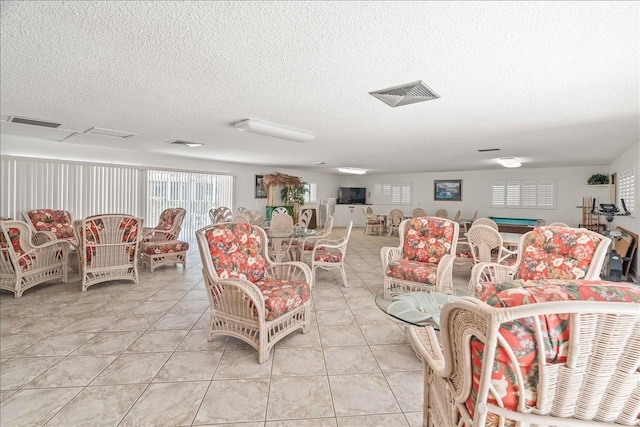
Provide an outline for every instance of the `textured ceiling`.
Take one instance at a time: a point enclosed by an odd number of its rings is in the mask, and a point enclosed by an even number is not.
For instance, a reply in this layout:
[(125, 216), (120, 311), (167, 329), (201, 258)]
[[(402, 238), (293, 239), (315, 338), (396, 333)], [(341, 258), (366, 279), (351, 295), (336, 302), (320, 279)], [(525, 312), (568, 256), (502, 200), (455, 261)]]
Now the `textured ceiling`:
[[(517, 156), (527, 168), (607, 164), (639, 140), (640, 11), (638, 2), (253, 2), (2, 1), (1, 6), (1, 118), (14, 115), (58, 122), (64, 129), (83, 132), (93, 126), (135, 133), (135, 137), (122, 140), (83, 134), (72, 136), (64, 143), (108, 146), (140, 151), (288, 168), (333, 172), (338, 167), (358, 167), (374, 173), (494, 169), (496, 156)], [(422, 80), (442, 98), (425, 102), (392, 108), (368, 94), (372, 91)], [(232, 124), (246, 118), (256, 118), (315, 133), (318, 137), (309, 143), (297, 143), (237, 131)], [(2, 132), (42, 136), (44, 130), (2, 121)], [(204, 147), (189, 148), (164, 144), (176, 139), (205, 143)], [(61, 140), (70, 133), (56, 130), (44, 137)], [(502, 148), (498, 153), (478, 153), (482, 148)]]

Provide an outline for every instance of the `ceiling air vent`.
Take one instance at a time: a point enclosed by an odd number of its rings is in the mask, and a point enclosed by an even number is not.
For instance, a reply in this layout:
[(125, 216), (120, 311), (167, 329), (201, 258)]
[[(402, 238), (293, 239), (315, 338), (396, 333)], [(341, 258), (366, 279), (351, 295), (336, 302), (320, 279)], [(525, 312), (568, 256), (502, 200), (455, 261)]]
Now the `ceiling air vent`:
[(174, 140), (172, 141), (167, 141), (167, 144), (180, 145), (181, 145), (193, 148), (193, 147), (197, 147), (205, 145), (203, 143), (199, 143), (186, 141), (180, 140)]
[(59, 123), (49, 122), (41, 120), (15, 116), (10, 116), (8, 121), (15, 123), (31, 125), (52, 128), (57, 128), (62, 125)]
[(500, 148), (489, 148), (487, 149), (479, 149), (476, 151), (481, 152), (485, 152), (500, 151)]
[(420, 80), (415, 82), (397, 86), (377, 91), (368, 92), (373, 96), (379, 99), (392, 107), (394, 107), (421, 102), (439, 98), (440, 96), (433, 91)]

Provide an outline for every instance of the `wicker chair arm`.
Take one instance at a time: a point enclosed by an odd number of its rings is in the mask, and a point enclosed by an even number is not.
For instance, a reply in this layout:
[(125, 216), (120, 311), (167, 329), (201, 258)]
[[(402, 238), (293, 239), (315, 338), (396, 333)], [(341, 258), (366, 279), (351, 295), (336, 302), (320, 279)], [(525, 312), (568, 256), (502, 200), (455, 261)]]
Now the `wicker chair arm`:
[(57, 240), (57, 238), (54, 233), (53, 233), (49, 231), (38, 231), (32, 233), (31, 242), (34, 246), (39, 246), (49, 241)]
[(339, 249), (345, 246), (346, 246), (347, 242), (343, 239), (341, 240), (337, 240), (321, 239), (316, 242), (314, 249), (314, 253), (318, 247), (328, 248)]
[(439, 339), (433, 327), (428, 326), (424, 327), (414, 327), (416, 326), (406, 328), (409, 340), (416, 351), (424, 360), (426, 360), (432, 370), (440, 376), (444, 376), (444, 370), (445, 360)]
[(470, 291), (477, 291), (477, 285), (481, 282), (502, 282), (514, 279), (517, 274), (517, 265), (511, 266), (507, 266), (496, 263), (486, 262), (482, 262), (475, 265), (472, 269), (471, 275), (467, 289)]
[(176, 240), (179, 230), (175, 231), (158, 229), (147, 227), (143, 227), (142, 239), (149, 238), (153, 240)]
[(62, 240), (56, 240), (43, 243), (42, 245), (31, 247), (16, 259), (19, 266), (24, 270), (21, 265), (20, 261), (25, 260), (24, 264), (28, 266), (26, 270), (35, 269), (52, 265), (58, 260), (62, 259), (66, 262), (69, 250), (69, 242)]
[[(263, 324), (265, 317), (265, 300), (264, 296), (257, 285), (245, 279), (238, 278), (236, 279), (214, 279), (210, 276), (205, 276), (205, 281), (210, 300), (212, 297), (211, 293), (216, 293), (216, 287), (223, 287), (237, 288), (244, 294), (246, 299), (250, 300), (255, 311), (251, 316), (253, 318)], [(224, 305), (228, 306), (228, 302)]]
[(436, 280), (436, 292), (453, 293), (453, 265), (456, 258), (455, 254), (444, 254), (440, 260), (437, 267)]
[(402, 250), (397, 247), (382, 247), (381, 250), (381, 255), (383, 266), (383, 271), (386, 271), (386, 267), (392, 262), (399, 261), (402, 257)]

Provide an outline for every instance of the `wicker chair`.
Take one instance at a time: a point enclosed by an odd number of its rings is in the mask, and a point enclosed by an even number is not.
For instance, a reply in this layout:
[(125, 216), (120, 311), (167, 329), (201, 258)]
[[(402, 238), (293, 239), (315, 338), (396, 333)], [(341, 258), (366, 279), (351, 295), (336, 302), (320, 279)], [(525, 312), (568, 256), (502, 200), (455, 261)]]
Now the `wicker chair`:
[(311, 255), (312, 263), (312, 276), (315, 284), (315, 276), (317, 268), (321, 268), (326, 270), (339, 269), (342, 277), (344, 287), (349, 287), (344, 266), (348, 243), (354, 221), (350, 221), (342, 238), (335, 240), (325, 238), (317, 240)]
[(522, 236), (519, 243), (516, 262), (512, 265), (504, 265), (491, 262), (480, 262), (473, 267), (469, 283), (469, 290), (474, 290), (479, 282), (499, 282), (516, 279), (534, 280), (543, 279), (582, 279), (595, 280), (599, 278), (611, 240), (596, 232), (585, 229), (546, 226), (536, 228)]
[(393, 287), (403, 289), (407, 291), (427, 291), (434, 290), (442, 292), (451, 292), (453, 288), (453, 263), (455, 258), (459, 229), (459, 224), (449, 219), (430, 217), (419, 217), (405, 220), (399, 226), (400, 243), (398, 247), (382, 247), (381, 252), (385, 292)]
[(302, 241), (298, 243), (297, 248), (298, 255), (297, 257), (299, 261), (304, 262), (304, 255), (311, 255), (317, 241), (326, 238), (331, 234), (334, 220), (332, 215), (326, 219), (323, 230), (314, 235), (306, 237)]
[[(69, 242), (55, 237), (51, 232), (39, 232), (33, 233), (29, 224), (21, 221), (7, 220), (0, 222), (0, 249), (2, 253), (0, 257), (0, 288), (8, 290), (14, 293), (15, 298), (19, 298), (25, 290), (42, 283), (54, 280), (67, 282), (67, 260), (69, 249)], [(42, 243), (34, 244), (34, 240)]]
[(493, 228), (497, 231), (499, 231), (499, 228), (496, 222), (489, 218), (481, 217), (483, 218), (478, 218), (473, 221), (471, 225), (472, 227), (475, 225), (484, 225), (489, 226)]
[(299, 328), (304, 333), (309, 332), (311, 317), (310, 308), (311, 272), (308, 266), (299, 262), (272, 263), (266, 255), (267, 236), (262, 228), (244, 223), (212, 224), (195, 232), (203, 265), (202, 271), (210, 304), (210, 317), (208, 327), (208, 341), (219, 335), (231, 336), (246, 342), (258, 351), (260, 364), (268, 360), (271, 348), (281, 339)]
[[(25, 221), (31, 228), (34, 236), (38, 236), (37, 232), (41, 232), (45, 231), (50, 232), (58, 239), (63, 239), (68, 241), (72, 247), (77, 245), (73, 230), (73, 223), (71, 214), (67, 211), (58, 209), (34, 209), (22, 211), (21, 213)], [(38, 243), (44, 243), (48, 238), (43, 241)]]
[(303, 210), (298, 221), (297, 225), (304, 228), (305, 229), (307, 229), (310, 223), (311, 219), (313, 215), (313, 210), (309, 209), (304, 209), (306, 210)]
[(509, 250), (504, 246), (502, 237), (498, 231), (487, 225), (476, 225), (471, 227), (467, 233), (467, 239), (474, 265), (481, 262), (493, 262), (506, 265), (513, 265), (516, 261), (517, 252)]
[(107, 281), (120, 280), (128, 280), (138, 284), (138, 275), (137, 260), (143, 222), (142, 218), (119, 214), (108, 214), (92, 216), (82, 220), (74, 220), (74, 229), (78, 242), (78, 260), (83, 292), (90, 286)]
[(388, 223), (388, 236), (390, 236), (395, 232), (397, 235), (399, 226), (403, 219), (404, 213), (398, 209), (394, 209), (390, 211), (387, 219)]
[(231, 222), (233, 219), (233, 214), (230, 208), (226, 207), (220, 207), (214, 208), (209, 210), (209, 216), (212, 224), (220, 223), (225, 222)]
[(448, 217), (448, 213), (446, 209), (438, 209), (435, 214), (435, 217), (443, 218), (447, 218)]
[(384, 219), (373, 214), (371, 207), (363, 207), (363, 213), (365, 217), (365, 227), (363, 232), (365, 235), (372, 231), (377, 231), (378, 235), (381, 235), (383, 230), (384, 224)]
[[(278, 238), (276, 239), (269, 239), (268, 246), (268, 254), (270, 259), (276, 260), (277, 254), (289, 254), (293, 238)], [(285, 213), (273, 213), (270, 223), (270, 228), (272, 229), (293, 230), (294, 222), (292, 217), (287, 213), (285, 208)], [(280, 247), (274, 246), (275, 245), (280, 245)], [(287, 255), (283, 255), (284, 259)]]
[(638, 372), (640, 357), (640, 290), (633, 285), (609, 282), (575, 280), (531, 283), (525, 281), (486, 285), (479, 299), (465, 297), (445, 304), (440, 317), (441, 344), (432, 328), (412, 328), (408, 330), (410, 340), (426, 362), (424, 400), (425, 426), (591, 426), (638, 426), (640, 378)]
[(157, 241), (164, 241), (177, 240), (187, 211), (183, 208), (168, 208), (161, 213), (158, 224), (154, 227), (144, 227), (143, 229), (142, 242)]
[(412, 212), (412, 216), (413, 218), (427, 216), (427, 214), (425, 210), (421, 208), (415, 208)]

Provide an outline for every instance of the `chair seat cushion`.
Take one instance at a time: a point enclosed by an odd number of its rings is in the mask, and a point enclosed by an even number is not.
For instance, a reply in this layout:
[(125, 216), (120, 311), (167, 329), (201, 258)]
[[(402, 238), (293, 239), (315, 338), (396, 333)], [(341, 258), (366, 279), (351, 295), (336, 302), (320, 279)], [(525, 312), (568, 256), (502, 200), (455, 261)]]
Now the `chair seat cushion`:
[[(590, 280), (516, 280), (499, 283), (480, 283), (479, 298), (494, 307), (512, 307), (543, 302), (580, 300), (640, 303), (640, 288), (630, 284)], [(518, 399), (515, 369), (520, 369), (527, 390), (525, 404), (529, 407), (535, 406), (537, 399), (536, 388), (538, 380), (538, 351), (532, 318), (522, 318), (503, 324), (499, 330), (507, 345), (517, 358), (518, 368), (514, 367), (509, 358), (507, 350), (502, 347), (497, 348), (491, 383), (500, 395), (505, 408), (515, 411), (518, 405)], [(565, 363), (569, 346), (570, 328), (568, 315), (539, 316), (540, 322), (543, 328), (544, 352), (546, 363), (551, 364)], [(471, 399), (465, 404), (473, 414), (474, 400), (477, 393), (483, 356), (484, 344), (473, 337), (471, 341), (472, 373), (473, 377)], [(490, 397), (490, 402), (495, 404), (497, 400)]]
[(167, 241), (147, 242), (142, 243), (142, 253), (150, 255), (168, 253), (183, 252), (188, 251), (189, 247), (189, 243), (183, 241), (175, 240), (171, 240)]
[(437, 264), (424, 262), (410, 261), (406, 259), (402, 259), (402, 260), (390, 263), (387, 272), (387, 276), (398, 279), (431, 285), (435, 285), (436, 283)]
[(343, 255), (341, 251), (322, 248), (318, 248), (314, 255), (314, 261), (317, 262), (334, 263), (338, 263), (342, 262)]
[(295, 281), (281, 280), (266, 277), (255, 283), (260, 289), (265, 299), (266, 320), (273, 320), (298, 307), (310, 299), (310, 284), (304, 281), (300, 282)]

